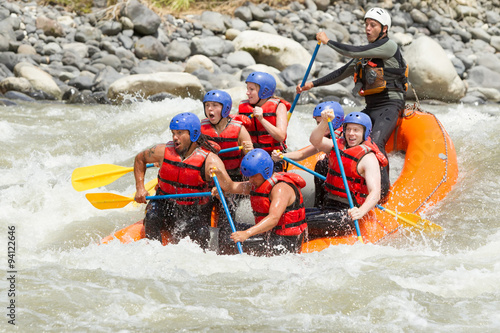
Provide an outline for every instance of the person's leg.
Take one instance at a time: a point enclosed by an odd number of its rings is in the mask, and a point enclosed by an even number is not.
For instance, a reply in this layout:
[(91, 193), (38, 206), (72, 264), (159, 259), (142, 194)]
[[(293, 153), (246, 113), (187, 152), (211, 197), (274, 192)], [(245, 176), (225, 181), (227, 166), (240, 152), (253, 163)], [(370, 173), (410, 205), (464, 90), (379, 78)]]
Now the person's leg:
[[(229, 223), (225, 223), (221, 225), (219, 223), (219, 254), (229, 255), (232, 254), (238, 254), (238, 250), (236, 244), (230, 237), (232, 233)], [(245, 230), (251, 227), (253, 225), (243, 223), (239, 223), (235, 222), (235, 227), (237, 231)], [(253, 243), (251, 238), (249, 238), (250, 242), (246, 241), (242, 245), (244, 251), (247, 252), (247, 247), (250, 247)]]
[[(392, 100), (379, 106), (367, 108), (362, 111), (370, 116), (372, 123), (372, 131), (370, 136), (381, 152), (387, 157), (387, 154), (385, 150), (385, 146), (389, 138), (396, 127), (401, 113), (404, 107), (404, 101), (400, 100)], [(381, 168), (381, 202), (386, 202), (390, 187), (389, 168), (389, 164), (385, 167)]]
[(165, 211), (165, 202), (153, 200), (151, 200), (148, 204), (146, 208), (146, 214), (144, 220), (145, 232), (146, 238), (153, 240), (157, 240), (162, 241), (161, 231), (165, 228), (165, 220), (166, 216)]
[(202, 249), (207, 249), (210, 241), (210, 222), (213, 205), (211, 200), (210, 203), (200, 206), (185, 206), (180, 209), (179, 217), (175, 223), (175, 229), (174, 234), (180, 239), (188, 237), (199, 245)]
[[(324, 200), (326, 192), (324, 188), (324, 180), (317, 178), (319, 177), (314, 177), (315, 189), (315, 198), (314, 207), (322, 207)], [(320, 160), (316, 163), (314, 171), (326, 177), (328, 170), (328, 158), (325, 156), (326, 157), (321, 160)]]
[(281, 255), (292, 253), (300, 253), (304, 237), (305, 231), (299, 235), (295, 236), (281, 236), (271, 232), (268, 236), (268, 240), (266, 245), (267, 249), (266, 253), (268, 256)]

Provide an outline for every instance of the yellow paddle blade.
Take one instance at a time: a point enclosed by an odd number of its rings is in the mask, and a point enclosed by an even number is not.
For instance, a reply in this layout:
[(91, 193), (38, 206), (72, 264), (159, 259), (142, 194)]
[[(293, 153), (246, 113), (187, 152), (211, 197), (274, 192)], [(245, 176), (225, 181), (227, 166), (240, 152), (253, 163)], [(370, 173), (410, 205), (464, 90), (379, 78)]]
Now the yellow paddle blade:
[(73, 171), (71, 181), (75, 190), (82, 191), (104, 186), (113, 182), (125, 174), (134, 170), (134, 167), (124, 167), (111, 164), (101, 164), (90, 166), (77, 168)]
[(86, 193), (86, 197), (93, 206), (97, 208), (102, 210), (109, 209), (120, 208), (124, 207), (135, 199), (111, 193)]
[(430, 220), (423, 219), (418, 215), (406, 212), (398, 213), (397, 216), (398, 220), (402, 222), (402, 224), (408, 227), (426, 231), (431, 232), (442, 232), (443, 228), (440, 226), (429, 221)]
[(155, 188), (158, 183), (158, 178), (154, 178), (154, 179), (150, 181), (146, 184), (145, 185), (145, 189), (148, 191), (149, 195), (155, 195), (156, 191)]

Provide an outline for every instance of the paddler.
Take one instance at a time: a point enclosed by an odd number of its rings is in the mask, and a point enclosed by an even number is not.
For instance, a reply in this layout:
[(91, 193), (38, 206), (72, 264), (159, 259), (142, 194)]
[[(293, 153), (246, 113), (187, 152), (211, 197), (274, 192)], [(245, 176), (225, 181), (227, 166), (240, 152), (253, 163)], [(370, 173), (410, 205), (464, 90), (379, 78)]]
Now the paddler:
[(220, 245), (226, 244), (226, 247), (221, 249), (221, 253), (227, 254), (235, 252), (234, 244), (229, 243), (229, 236), (234, 243), (242, 241), (245, 252), (257, 255), (277, 255), (287, 253), (296, 253), (300, 252), (306, 228), (305, 211), (301, 190), (305, 185), (304, 179), (296, 174), (283, 172), (273, 173), (274, 163), (269, 154), (264, 149), (254, 149), (243, 158), (240, 169), (242, 174), (250, 179), (245, 182), (235, 182), (229, 185), (226, 190), (230, 193), (249, 195), (255, 221), (255, 225), (239, 223), (235, 223), (237, 231), (233, 233), (227, 228), (221, 231)]
[(201, 133), (207, 136), (212, 141), (218, 144), (221, 149), (225, 149), (242, 146), (241, 150), (225, 153), (219, 156), (223, 162), (227, 172), (234, 181), (242, 181), (243, 179), (239, 169), (242, 157), (248, 152), (254, 148), (252, 142), (250, 135), (241, 121), (234, 115), (230, 114), (232, 107), (232, 101), (231, 97), (227, 92), (220, 90), (211, 90), (205, 94), (203, 101), (204, 109), (206, 118), (201, 121)]
[[(136, 189), (135, 202), (146, 203), (147, 192), (144, 185), (144, 179), (147, 163), (159, 163), (157, 195), (189, 193), (210, 191), (211, 187), (210, 168), (216, 168), (220, 177), (220, 184), (223, 189), (230, 179), (225, 169), (224, 164), (217, 154), (218, 150), (210, 143), (205, 135), (201, 134), (201, 124), (199, 119), (194, 113), (186, 112), (174, 116), (170, 123), (170, 129), (172, 133), (172, 141), (165, 144), (159, 144), (141, 152), (135, 157), (134, 170)], [(169, 243), (177, 243), (181, 238), (189, 237), (203, 248), (207, 248), (210, 235), (210, 223), (212, 204), (210, 197), (203, 197), (199, 198), (182, 198), (175, 200), (153, 200), (148, 203), (144, 221), (146, 238), (162, 241), (162, 231), (167, 231), (169, 235)]]
[[(221, 154), (219, 155), (225, 166), (227, 172), (233, 181), (243, 181), (243, 177), (240, 172), (241, 159), (245, 154), (253, 149), (253, 145), (250, 135), (241, 120), (242, 118), (249, 123), (249, 119), (245, 116), (233, 115), (230, 114), (232, 107), (232, 98), (227, 92), (220, 90), (211, 90), (205, 94), (203, 101), (204, 109), (206, 118), (201, 121), (201, 133), (205, 135), (212, 141), (218, 144), (222, 150), (241, 146), (243, 149)], [(214, 227), (228, 223), (225, 218), (225, 214), (221, 215), (222, 207), (220, 201), (216, 200), (214, 214), (212, 219)], [(230, 213), (234, 216), (243, 196), (234, 195), (226, 198)]]
[[(239, 107), (239, 114), (250, 117), (250, 122), (245, 125), (251, 137), (252, 141), (254, 147), (264, 149), (270, 156), (273, 150), (278, 149), (282, 151), (286, 151), (286, 141), (288, 123), (287, 116), (287, 112), (291, 107), (290, 103), (280, 98), (274, 96), (276, 85), (276, 81), (272, 75), (264, 72), (251, 72), (246, 79), (247, 89), (247, 95), (248, 99), (240, 102)], [(275, 164), (275, 171), (279, 172), (284, 170), (284, 163), (281, 161)]]
[[(332, 84), (353, 75), (355, 84), (353, 92), (365, 97), (366, 106), (363, 112), (370, 116), (373, 126), (371, 137), (379, 149), (386, 157), (385, 146), (387, 141), (396, 127), (398, 119), (404, 110), (407, 86), (408, 68), (398, 45), (387, 37), (388, 32), (391, 27), (391, 17), (385, 9), (375, 7), (367, 11), (364, 17), (365, 31), (369, 44), (360, 46), (339, 43), (328, 38), (325, 32), (319, 32), (316, 36), (318, 41), (329, 46), (342, 55), (353, 59), (342, 67), (321, 78), (307, 83), (302, 87), (298, 85), (296, 89), (297, 94), (315, 87)], [(386, 198), (390, 187), (389, 172), (388, 166), (381, 170), (382, 184), (382, 199)]]
[[(322, 121), (313, 131), (310, 137), (310, 142), (319, 150), (325, 152), (328, 156), (328, 172), (325, 183), (326, 194), (322, 209), (323, 219), (329, 219), (336, 218), (347, 222), (346, 227), (351, 228), (351, 221), (362, 219), (380, 200), (381, 187), (380, 168), (387, 165), (387, 160), (370, 138), (372, 126), (371, 120), (365, 113), (355, 112), (348, 114), (344, 119), (342, 135), (336, 139), (342, 162), (354, 206), (350, 208), (345, 189), (340, 168), (338, 164), (332, 139), (323, 136), (328, 126), (328, 118), (332, 119), (335, 115), (332, 110), (326, 110), (322, 112)], [(317, 215), (314, 219), (321, 219)], [(349, 219), (345, 219), (348, 215)]]
[[(333, 110), (335, 117), (332, 121), (333, 128), (336, 129), (343, 124), (344, 116), (344, 111), (342, 107), (338, 102), (332, 101), (327, 101), (317, 104), (313, 111), (313, 117), (316, 121), (316, 125), (319, 125), (322, 119), (321, 114), (322, 111), (329, 109)], [(272, 151), (272, 160), (276, 162), (282, 160), (282, 157), (286, 157), (294, 161), (302, 161), (320, 152), (313, 146), (311, 145), (296, 151), (284, 153), (277, 150)], [(316, 177), (314, 178), (315, 184), (315, 198), (314, 207), (321, 207), (322, 205), (325, 194), (323, 185), (324, 181)], [(316, 162), (314, 171), (325, 176), (326, 176), (328, 168), (328, 161), (323, 154)], [(332, 138), (328, 127), (325, 133), (325, 137)]]

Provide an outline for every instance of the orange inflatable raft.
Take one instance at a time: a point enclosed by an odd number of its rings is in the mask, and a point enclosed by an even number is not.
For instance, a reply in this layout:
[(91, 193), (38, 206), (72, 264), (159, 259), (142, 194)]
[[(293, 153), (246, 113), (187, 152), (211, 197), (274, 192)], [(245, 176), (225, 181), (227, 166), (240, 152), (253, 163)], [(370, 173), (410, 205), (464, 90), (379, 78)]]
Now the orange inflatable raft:
[[(403, 168), (400, 175), (391, 187), (389, 198), (384, 207), (392, 211), (418, 213), (433, 206), (445, 197), (456, 182), (458, 175), (457, 159), (454, 146), (448, 134), (440, 122), (433, 114), (422, 111), (414, 107), (408, 107), (386, 145), (386, 152), (405, 152), (405, 159)], [(371, 212), (359, 222), (360, 231), (364, 243), (375, 243), (399, 230), (400, 226), (396, 218), (378, 209)], [(332, 245), (353, 244), (358, 241), (357, 234), (353, 232), (346, 235), (338, 236), (331, 236), (327, 234), (311, 239), (306, 239), (302, 247), (303, 254), (322, 250)], [(101, 242), (106, 243), (117, 238), (123, 243), (133, 242), (145, 237), (143, 222), (139, 221), (104, 238)], [(315, 155), (299, 163), (313, 171), (319, 155)], [(163, 244), (168, 243), (165, 236)], [(291, 166), (291, 171), (297, 167)]]

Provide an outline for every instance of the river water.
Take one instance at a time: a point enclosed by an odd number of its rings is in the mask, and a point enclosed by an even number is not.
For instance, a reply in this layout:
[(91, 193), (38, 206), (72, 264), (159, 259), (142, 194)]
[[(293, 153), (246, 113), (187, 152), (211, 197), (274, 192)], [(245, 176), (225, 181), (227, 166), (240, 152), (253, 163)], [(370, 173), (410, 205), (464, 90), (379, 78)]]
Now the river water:
[[(141, 150), (171, 138), (168, 126), (173, 115), (183, 111), (192, 111), (202, 116), (202, 103), (187, 98), (154, 103), (145, 102), (122, 106), (89, 106), (32, 104), (0, 108), (0, 262), (2, 272), (0, 302), (0, 331), (41, 332), (317, 332), (498, 332), (500, 328), (500, 223), (498, 217), (500, 198), (500, 106), (425, 105), (423, 109), (435, 113), (450, 135), (457, 151), (460, 172), (458, 183), (443, 201), (425, 213), (427, 218), (445, 228), (444, 234), (436, 236), (405, 231), (384, 243), (333, 247), (318, 253), (265, 258), (244, 255), (220, 256), (202, 250), (188, 241), (166, 247), (145, 241), (124, 245), (117, 243), (97, 245), (101, 238), (142, 218), (144, 208), (131, 205), (121, 209), (99, 210), (90, 205), (83, 193), (75, 191), (71, 184), (71, 174), (76, 167), (105, 163), (132, 167), (134, 156)], [(294, 112), (289, 129), (289, 146), (293, 150), (306, 145), (314, 123), (311, 117), (312, 107), (301, 106)], [(86, 192), (110, 192), (130, 196), (135, 190), (132, 174), (127, 174), (112, 184)], [(391, 157), (391, 168), (400, 169), (403, 158)], [(15, 252), (8, 248), (9, 236), (15, 243)], [(151, 169), (146, 175), (148, 180), (154, 178), (156, 171)]]

